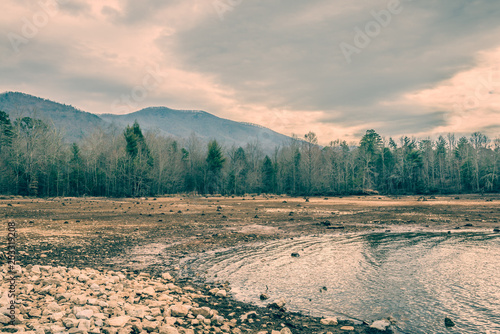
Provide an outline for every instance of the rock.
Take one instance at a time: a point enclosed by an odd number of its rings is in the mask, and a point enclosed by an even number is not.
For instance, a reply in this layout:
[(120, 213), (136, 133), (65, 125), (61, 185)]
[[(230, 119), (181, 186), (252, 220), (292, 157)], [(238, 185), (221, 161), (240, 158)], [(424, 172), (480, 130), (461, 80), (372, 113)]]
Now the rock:
[(257, 317), (257, 313), (255, 311), (251, 311), (249, 312), (244, 314), (240, 316), (240, 320), (243, 321), (247, 320), (248, 319), (256, 319)]
[(353, 331), (356, 329), (352, 326), (343, 326), (339, 329), (346, 331)]
[(119, 317), (114, 317), (107, 320), (108, 325), (112, 327), (121, 327), (125, 326), (130, 319), (130, 317), (128, 316), (117, 316)]
[(270, 298), (269, 295), (268, 295), (264, 293), (260, 295), (260, 300), (266, 300)]
[(87, 281), (91, 279), (86, 275), (84, 274), (80, 274), (77, 278), (77, 280), (83, 283), (87, 282)]
[(127, 315), (137, 318), (143, 318), (147, 309), (148, 308), (141, 305), (134, 306), (136, 306), (127, 310)]
[(174, 327), (170, 326), (161, 326), (159, 330), (159, 334), (179, 334), (178, 330)]
[(218, 291), (215, 295), (217, 297), (226, 297), (227, 295), (227, 294), (226, 290), (222, 289)]
[(156, 296), (156, 293), (153, 287), (150, 286), (146, 288), (141, 291), (141, 294), (144, 295), (150, 296), (152, 297)]
[(49, 319), (54, 322), (58, 322), (59, 321), (64, 317), (65, 313), (63, 312), (56, 312), (58, 313), (54, 313), (49, 316)]
[(29, 316), (35, 318), (40, 318), (42, 313), (40, 309), (31, 309), (28, 313)]
[(321, 319), (320, 322), (323, 325), (330, 326), (334, 326), (338, 325), (338, 323), (337, 318), (333, 317), (326, 317), (328, 318)]
[(287, 327), (283, 328), (280, 332), (280, 334), (292, 334), (292, 331), (288, 328)]
[(370, 329), (371, 328), (377, 329), (381, 331), (386, 331), (387, 329), (391, 324), (388, 320), (384, 319), (382, 320), (378, 320), (374, 322), (370, 325)]
[(295, 257), (300, 257), (300, 254), (295, 252), (290, 254), (292, 255), (290, 256)]
[(183, 305), (174, 305), (170, 307), (171, 315), (174, 317), (186, 317), (189, 312), (189, 308), (187, 306)]
[(174, 278), (168, 273), (162, 273), (161, 277), (165, 280), (170, 281)]
[(493, 230), (493, 231), (498, 233), (499, 231), (500, 233), (500, 227), (495, 227)]
[(72, 328), (77, 326), (78, 324), (76, 320), (77, 319), (69, 318), (63, 318), (62, 321), (65, 327), (68, 328)]
[(77, 328), (83, 332), (86, 332), (90, 330), (91, 326), (91, 321), (87, 319), (80, 319)]
[(445, 327), (454, 327), (455, 325), (455, 324), (450, 318), (446, 317), (445, 317), (444, 321)]
[(52, 302), (54, 303), (49, 303), (46, 307), (47, 310), (54, 312), (59, 312), (61, 311), (61, 307), (56, 303)]
[(49, 331), (54, 334), (57, 333), (63, 333), (65, 332), (65, 328), (61, 326), (57, 325), (54, 325), (50, 326), (50, 327)]
[(70, 302), (75, 304), (78, 305), (86, 305), (88, 298), (87, 296), (83, 295), (73, 295), (69, 300)]
[(11, 318), (5, 315), (1, 314), (0, 315), (0, 323), (5, 325), (11, 322)]
[(281, 299), (267, 305), (268, 308), (274, 309), (282, 311), (286, 311), (285, 304), (286, 306), (286, 302), (283, 298)]
[(147, 321), (147, 320), (142, 322), (142, 325), (145, 330), (149, 332), (154, 332), (159, 327), (159, 323), (155, 321)]
[(210, 308), (206, 307), (201, 307), (203, 308), (192, 308), (191, 311), (195, 317), (196, 316), (201, 315), (206, 318), (210, 316)]
[(93, 310), (89, 309), (85, 309), (87, 310), (82, 310), (77, 313), (76, 316), (77, 319), (85, 319), (90, 320), (94, 313)]

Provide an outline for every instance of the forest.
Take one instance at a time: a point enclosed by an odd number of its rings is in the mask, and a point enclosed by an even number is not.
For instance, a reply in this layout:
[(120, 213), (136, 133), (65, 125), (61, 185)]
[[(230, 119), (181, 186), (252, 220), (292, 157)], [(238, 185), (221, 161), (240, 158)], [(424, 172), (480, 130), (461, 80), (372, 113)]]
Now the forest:
[(500, 139), (491, 139), (478, 132), (460, 138), (451, 133), (434, 139), (420, 139), (404, 136), (395, 140), (383, 138), (373, 130), (367, 130), (357, 145), (340, 140), (333, 141), (327, 146), (320, 146), (315, 134), (311, 132), (301, 138), (295, 137), (268, 155), (258, 143), (250, 143), (243, 147), (223, 147), (213, 139), (208, 144), (193, 135), (182, 142), (150, 132), (143, 132), (137, 122), (125, 129), (113, 131), (98, 130), (78, 143), (66, 143), (59, 131), (41, 120), (26, 117), (14, 120), (0, 110), (0, 194), (46, 197), (61, 196), (89, 196), (128, 197), (186, 193), (232, 195), (255, 194), (285, 194), (293, 196), (324, 196), (377, 193), (391, 195), (414, 194), (485, 193), (500, 191), (499, 171), (500, 165)]

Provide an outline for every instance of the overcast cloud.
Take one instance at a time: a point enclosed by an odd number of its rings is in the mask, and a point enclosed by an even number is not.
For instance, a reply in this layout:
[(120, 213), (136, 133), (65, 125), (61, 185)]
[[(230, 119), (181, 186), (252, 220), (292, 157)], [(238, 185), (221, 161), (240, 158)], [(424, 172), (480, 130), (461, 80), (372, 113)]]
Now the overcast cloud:
[[(326, 143), (339, 137), (355, 141), (367, 129), (373, 128), (386, 137), (404, 134), (426, 136), (449, 132), (466, 133), (481, 130), (495, 138), (500, 132), (500, 2), (488, 0), (403, 0), (343, 1), (321, 0), (182, 0), (113, 0), (104, 2), (91, 0), (4, 0), (0, 6), (0, 91), (20, 91), (69, 104), (92, 113), (131, 112), (147, 106), (158, 105), (184, 109), (201, 109), (221, 117), (260, 124), (282, 133), (302, 135), (311, 130), (317, 133), (321, 142)], [(147, 92), (126, 107), (122, 100), (140, 88)]]

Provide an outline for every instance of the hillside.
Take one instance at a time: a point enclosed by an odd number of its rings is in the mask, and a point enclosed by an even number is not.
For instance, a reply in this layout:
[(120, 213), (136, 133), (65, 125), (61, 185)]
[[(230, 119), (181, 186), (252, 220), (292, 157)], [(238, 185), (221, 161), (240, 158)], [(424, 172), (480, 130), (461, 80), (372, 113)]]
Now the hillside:
[(228, 147), (232, 145), (243, 146), (249, 143), (258, 141), (266, 152), (271, 152), (274, 148), (287, 142), (290, 138), (266, 128), (256, 125), (238, 122), (220, 118), (204, 111), (188, 111), (176, 110), (164, 107), (152, 107), (124, 115), (117, 115), (109, 114), (97, 115), (79, 110), (69, 105), (62, 104), (45, 99), (22, 93), (14, 92), (7, 92), (0, 95), (0, 109), (8, 113), (12, 120), (26, 116), (41, 119), (61, 130), (65, 137), (70, 142), (78, 141), (99, 128), (105, 129), (114, 127), (123, 128), (137, 120), (143, 129), (156, 131), (162, 135), (180, 138), (189, 138), (193, 133), (203, 141), (214, 139)]
[(0, 110), (7, 112), (12, 120), (26, 116), (43, 120), (48, 123), (53, 125), (58, 129), (62, 131), (66, 139), (71, 142), (77, 141), (90, 134), (100, 127), (103, 128), (107, 126), (106, 122), (102, 120), (99, 116), (79, 110), (69, 105), (62, 104), (23, 93), (13, 92), (0, 93)]
[(189, 111), (175, 110), (163, 107), (151, 107), (130, 114), (122, 115), (117, 115), (107, 114), (101, 115), (102, 119), (123, 128), (128, 124), (132, 124), (136, 119), (143, 128), (149, 130), (157, 130), (160, 134), (172, 136), (180, 138), (187, 138), (194, 132), (202, 141), (207, 141), (214, 138), (228, 146), (234, 145), (239, 146), (243, 146), (250, 142), (258, 141), (264, 148), (271, 149), (288, 141), (289, 137), (260, 126), (223, 119), (203, 111)]

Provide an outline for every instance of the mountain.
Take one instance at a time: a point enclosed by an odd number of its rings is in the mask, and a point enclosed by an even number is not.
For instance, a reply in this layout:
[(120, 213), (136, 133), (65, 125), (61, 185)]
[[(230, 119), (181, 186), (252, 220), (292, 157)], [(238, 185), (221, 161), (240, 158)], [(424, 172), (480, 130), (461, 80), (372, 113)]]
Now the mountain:
[(214, 138), (219, 142), (229, 146), (233, 145), (242, 146), (250, 142), (259, 142), (263, 148), (273, 148), (290, 140), (287, 136), (283, 135), (261, 126), (224, 119), (203, 111), (187, 110), (176, 110), (164, 107), (149, 107), (136, 112), (124, 115), (120, 115), (108, 114), (100, 115), (102, 119), (116, 125), (121, 128), (137, 120), (142, 128), (150, 130), (157, 130), (160, 134), (182, 138), (188, 138), (193, 132), (202, 140), (207, 141)]
[(258, 142), (266, 152), (270, 152), (276, 147), (289, 141), (291, 138), (261, 126), (224, 119), (203, 111), (176, 110), (164, 107), (150, 107), (129, 114), (121, 115), (107, 114), (97, 115), (79, 110), (69, 105), (62, 104), (23, 93), (11, 92), (0, 94), (0, 110), (7, 112), (12, 120), (21, 117), (27, 116), (40, 119), (52, 124), (57, 128), (63, 131), (66, 139), (71, 142), (77, 141), (90, 134), (98, 128), (104, 129), (116, 127), (121, 129), (137, 120), (143, 130), (151, 130), (163, 135), (186, 139), (194, 133), (198, 137), (204, 141), (215, 139), (222, 144), (229, 146), (233, 145), (242, 146), (252, 142)]
[(10, 117), (13, 122), (16, 118), (27, 117), (41, 119), (47, 123), (52, 124), (58, 129), (62, 131), (66, 139), (70, 142), (75, 142), (90, 134), (98, 128), (104, 128), (108, 124), (97, 115), (82, 111), (68, 105), (58, 103), (23, 93), (13, 92), (7, 92), (0, 95), (0, 110), (5, 111)]

